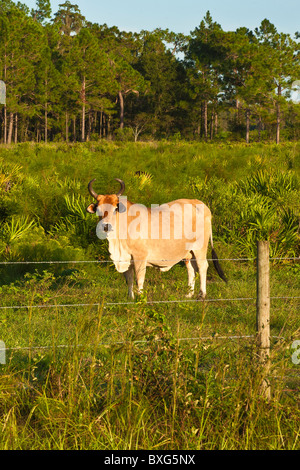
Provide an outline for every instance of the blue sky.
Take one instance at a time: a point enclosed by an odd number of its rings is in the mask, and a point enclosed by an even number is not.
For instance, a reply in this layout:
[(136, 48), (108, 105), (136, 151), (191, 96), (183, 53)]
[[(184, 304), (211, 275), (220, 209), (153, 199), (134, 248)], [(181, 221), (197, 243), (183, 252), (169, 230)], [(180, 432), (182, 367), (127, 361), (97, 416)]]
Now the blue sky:
[[(158, 27), (181, 33), (188, 34), (199, 25), (208, 9), (214, 20), (221, 24), (223, 30), (234, 30), (239, 27), (245, 26), (252, 30), (260, 25), (261, 21), (265, 18), (269, 19), (276, 27), (278, 31), (288, 33), (293, 36), (296, 31), (300, 31), (300, 0), (211, 0), (205, 1), (199, 0), (71, 0), (71, 4), (77, 4), (85, 17), (89, 21), (110, 26), (116, 26), (121, 30), (138, 32), (143, 29), (152, 30)], [(57, 12), (59, 4), (64, 3), (65, 0), (51, 0), (52, 12)], [(35, 0), (20, 0), (32, 9), (36, 5)]]

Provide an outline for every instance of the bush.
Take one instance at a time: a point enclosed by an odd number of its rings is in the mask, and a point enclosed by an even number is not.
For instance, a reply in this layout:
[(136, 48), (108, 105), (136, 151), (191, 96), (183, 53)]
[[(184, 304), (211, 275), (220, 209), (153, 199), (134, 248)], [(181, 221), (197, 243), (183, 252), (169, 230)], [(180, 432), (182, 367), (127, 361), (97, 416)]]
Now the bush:
[[(0, 245), (1, 261), (12, 262), (18, 262), (15, 264), (5, 266), (1, 278), (2, 283), (10, 282), (10, 280), (24, 276), (24, 274), (35, 271), (42, 272), (46, 267), (57, 275), (66, 267), (65, 263), (49, 265), (49, 262), (54, 261), (60, 262), (81, 260), (85, 260), (85, 253), (82, 249), (72, 246), (68, 238), (63, 236), (58, 236), (54, 239), (46, 235), (42, 227), (34, 225), (34, 223), (26, 224), (26, 219), (23, 219), (23, 225), (22, 220), (11, 226), (8, 224), (8, 229), (4, 231)], [(7, 231), (11, 239), (5, 238)], [(37, 264), (31, 263), (36, 261)]]
[(114, 131), (114, 137), (116, 141), (123, 142), (130, 142), (134, 141), (134, 134), (132, 129), (130, 128), (124, 128), (122, 129), (120, 128)]

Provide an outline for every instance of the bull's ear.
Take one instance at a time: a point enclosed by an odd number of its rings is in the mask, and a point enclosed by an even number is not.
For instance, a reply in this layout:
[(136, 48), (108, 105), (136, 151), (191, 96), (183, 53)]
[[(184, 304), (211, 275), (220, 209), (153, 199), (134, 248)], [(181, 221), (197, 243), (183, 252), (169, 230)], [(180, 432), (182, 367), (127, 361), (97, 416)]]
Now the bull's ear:
[(90, 213), (93, 214), (96, 212), (96, 204), (93, 204), (93, 203), (89, 205), (86, 210)]
[(119, 213), (123, 213), (126, 212), (126, 206), (121, 202), (120, 201), (117, 205), (117, 209)]

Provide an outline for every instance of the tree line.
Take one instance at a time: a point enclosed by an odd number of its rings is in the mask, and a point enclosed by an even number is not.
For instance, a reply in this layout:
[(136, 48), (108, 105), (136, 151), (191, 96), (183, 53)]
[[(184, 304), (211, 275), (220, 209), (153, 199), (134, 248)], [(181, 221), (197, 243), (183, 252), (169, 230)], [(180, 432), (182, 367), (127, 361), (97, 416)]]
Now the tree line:
[(299, 41), (300, 34), (296, 32), (294, 36), (278, 32), (275, 26), (265, 18), (253, 32), (245, 27), (232, 31), (224, 31), (208, 12), (198, 26), (189, 35), (158, 29), (137, 33), (121, 31), (117, 28), (90, 22), (83, 16), (77, 5), (65, 1), (53, 15), (50, 0), (37, 0), (35, 9), (30, 11), (24, 4), (10, 0), (0, 0), (0, 78), (6, 85), (6, 104), (0, 105), (0, 141), (7, 144), (26, 141), (83, 141), (104, 139), (144, 139), (177, 138), (211, 140), (215, 139), (252, 140), (299, 140), (300, 104), (293, 94), (300, 84)]

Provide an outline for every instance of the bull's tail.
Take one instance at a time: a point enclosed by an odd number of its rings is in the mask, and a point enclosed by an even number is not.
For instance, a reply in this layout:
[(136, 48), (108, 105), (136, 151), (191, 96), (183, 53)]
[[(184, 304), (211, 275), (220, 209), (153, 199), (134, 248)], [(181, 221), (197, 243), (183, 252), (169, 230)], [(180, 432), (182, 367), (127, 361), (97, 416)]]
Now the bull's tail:
[(219, 262), (219, 260), (215, 250), (214, 249), (213, 245), (212, 232), (211, 233), (210, 239), (212, 250), (212, 258), (214, 266), (217, 272), (221, 279), (225, 281), (227, 283), (228, 281), (225, 275)]

